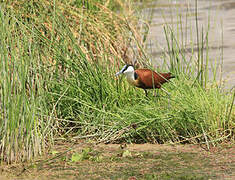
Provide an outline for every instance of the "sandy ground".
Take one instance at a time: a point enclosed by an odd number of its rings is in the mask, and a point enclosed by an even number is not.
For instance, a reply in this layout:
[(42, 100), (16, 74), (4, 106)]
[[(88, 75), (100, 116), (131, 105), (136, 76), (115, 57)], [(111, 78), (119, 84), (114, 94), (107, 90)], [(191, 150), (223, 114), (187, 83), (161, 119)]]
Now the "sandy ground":
[(1, 165), (0, 170), (1, 174), (0, 179), (86, 179), (164, 179), (231, 179), (235, 179), (235, 145), (230, 143), (220, 145), (217, 147), (210, 147), (210, 150), (206, 150), (206, 146), (192, 145), (170, 145), (148, 144), (100, 144), (96, 145), (92, 143), (86, 143), (78, 142), (74, 144), (63, 142), (58, 143), (43, 156), (38, 159), (37, 161), (29, 163), (23, 163), (8, 165)]

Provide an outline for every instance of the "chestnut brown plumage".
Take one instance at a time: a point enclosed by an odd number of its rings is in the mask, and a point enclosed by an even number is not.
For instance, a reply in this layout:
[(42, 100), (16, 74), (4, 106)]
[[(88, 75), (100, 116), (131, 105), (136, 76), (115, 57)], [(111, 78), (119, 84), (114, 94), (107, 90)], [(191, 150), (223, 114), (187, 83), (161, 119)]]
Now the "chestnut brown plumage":
[(153, 89), (157, 88), (160, 89), (162, 84), (169, 81), (169, 79), (174, 78), (174, 76), (172, 76), (170, 72), (168, 73), (156, 73), (156, 72), (149, 69), (140, 69), (134, 70), (134, 67), (131, 65), (126, 64), (122, 69), (122, 70), (117, 73), (116, 72), (116, 76), (120, 74), (125, 74), (129, 83), (139, 88), (145, 89), (144, 90), (147, 97), (147, 93), (146, 89)]

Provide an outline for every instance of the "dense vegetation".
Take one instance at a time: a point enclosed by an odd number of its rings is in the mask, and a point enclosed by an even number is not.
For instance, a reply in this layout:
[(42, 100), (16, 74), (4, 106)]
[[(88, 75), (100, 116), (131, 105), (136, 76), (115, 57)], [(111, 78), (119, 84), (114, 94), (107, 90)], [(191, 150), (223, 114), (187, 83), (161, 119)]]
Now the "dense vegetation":
[[(2, 4), (0, 11), (0, 46), (1, 56), (0, 71), (1, 75), (0, 84), (0, 104), (1, 108), (0, 125), (0, 147), (1, 159), (8, 162), (28, 160), (39, 154), (58, 137), (79, 139), (84, 138), (91, 138), (99, 142), (118, 142), (122, 141), (139, 143), (148, 142), (156, 143), (177, 142), (203, 143), (214, 144), (234, 137), (234, 110), (233, 105), (234, 93), (222, 91), (216, 82), (208, 80), (208, 68), (200, 65), (209, 60), (200, 55), (204, 48), (196, 54), (199, 58), (191, 59), (190, 64), (186, 59), (182, 51), (171, 27), (167, 26), (165, 28), (169, 51), (174, 52), (169, 57), (165, 57), (166, 66), (161, 67), (161, 71), (171, 71), (177, 77), (163, 87), (170, 93), (170, 97), (160, 90), (158, 98), (150, 95), (147, 99), (142, 90), (131, 87), (122, 79), (116, 79), (114, 75), (125, 62), (132, 62), (133, 54), (139, 58), (138, 64), (150, 67), (143, 45), (145, 39), (141, 33), (142, 29), (138, 28), (138, 19), (134, 17), (134, 12), (132, 8), (132, 3), (119, 1), (110, 3), (105, 1), (52, 1), (39, 1), (39, 2), (19, 0)], [(208, 44), (198, 37), (199, 44)], [(137, 50), (132, 49), (133, 45), (137, 45)]]

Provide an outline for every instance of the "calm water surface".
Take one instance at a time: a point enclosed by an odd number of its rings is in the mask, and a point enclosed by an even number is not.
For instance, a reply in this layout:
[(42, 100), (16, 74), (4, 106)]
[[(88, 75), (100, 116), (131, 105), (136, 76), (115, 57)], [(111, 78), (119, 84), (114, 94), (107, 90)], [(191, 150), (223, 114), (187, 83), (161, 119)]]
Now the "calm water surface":
[[(209, 46), (210, 50), (209, 55), (211, 61), (217, 60), (219, 62), (223, 58), (223, 65), (218, 65), (218, 70), (219, 72), (222, 66), (222, 77), (225, 82), (226, 88), (234, 89), (235, 85), (235, 0), (198, 0), (198, 17), (199, 29), (203, 28), (205, 31), (208, 26), (208, 17), (210, 17)], [(150, 19), (150, 15), (152, 12), (152, 22), (150, 26), (150, 34), (147, 41), (148, 43), (148, 48), (153, 64), (161, 65), (163, 52), (167, 52), (167, 46), (163, 28), (166, 23), (173, 24), (175, 33), (180, 20), (178, 14), (181, 14), (182, 18), (182, 22), (183, 36), (179, 31), (178, 37), (185, 46), (186, 49), (190, 49), (190, 44), (198, 42), (196, 41), (195, 14), (194, 16), (195, 8), (195, 0), (157, 0), (147, 4), (145, 8), (143, 8), (142, 13), (146, 19)], [(190, 50), (185, 54), (188, 58), (192, 54)], [(221, 52), (223, 47), (223, 53)]]

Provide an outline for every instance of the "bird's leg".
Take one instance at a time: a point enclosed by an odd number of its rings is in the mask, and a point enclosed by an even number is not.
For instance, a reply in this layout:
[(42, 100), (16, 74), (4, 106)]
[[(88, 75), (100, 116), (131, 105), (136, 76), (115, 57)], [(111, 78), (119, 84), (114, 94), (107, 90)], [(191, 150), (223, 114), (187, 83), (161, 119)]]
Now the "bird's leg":
[(171, 108), (170, 103), (170, 96), (168, 96), (168, 109), (170, 109)]
[(168, 96), (170, 96), (170, 92), (169, 94), (165, 89), (161, 88)]
[(154, 89), (154, 97), (159, 97), (159, 91), (156, 87), (156, 89)]
[(161, 88), (168, 96), (168, 107), (170, 110), (170, 100), (171, 94), (166, 91), (165, 89)]
[[(162, 88), (161, 87), (161, 85), (160, 84), (156, 84), (155, 95), (154, 93), (155, 97), (159, 96), (160, 98), (159, 91), (158, 89)], [(156, 94), (156, 92), (157, 92), (157, 93)]]
[(148, 96), (147, 90), (145, 89), (144, 89), (146, 97)]

